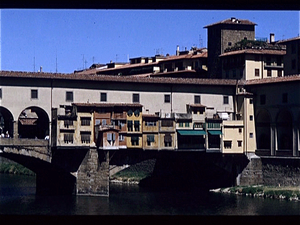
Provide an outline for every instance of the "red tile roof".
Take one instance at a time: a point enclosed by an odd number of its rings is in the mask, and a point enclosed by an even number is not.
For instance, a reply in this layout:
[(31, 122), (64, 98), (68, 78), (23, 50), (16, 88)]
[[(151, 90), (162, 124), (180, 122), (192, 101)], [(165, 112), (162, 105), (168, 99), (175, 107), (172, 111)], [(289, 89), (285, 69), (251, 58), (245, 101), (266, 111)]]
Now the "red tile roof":
[(241, 81), (240, 84), (249, 85), (267, 84), (274, 83), (278, 83), (291, 82), (300, 81), (300, 75), (291, 75), (293, 76), (276, 77), (267, 78), (261, 79), (249, 80), (245, 81)]
[(118, 67), (114, 68), (98, 69), (99, 68), (92, 69), (88, 69), (83, 71), (77, 72), (75, 73), (80, 74), (89, 74), (102, 73), (102, 74), (108, 71), (120, 70), (139, 67), (155, 66), (161, 64), (161, 63), (171, 61), (185, 59), (192, 59), (203, 58), (207, 58), (207, 52), (203, 52), (199, 54), (188, 54), (176, 56), (177, 55), (167, 56), (166, 57), (166, 58), (159, 61), (160, 62), (141, 63), (136, 63), (132, 64), (128, 63)]
[(250, 21), (249, 20), (239, 19), (233, 18), (235, 19), (234, 22), (231, 18), (229, 19), (228, 19), (218, 22), (205, 26), (204, 28), (206, 28), (220, 24), (232, 24), (239, 25), (237, 24), (244, 25), (257, 25), (257, 24)]
[(283, 40), (278, 41), (277, 43), (281, 43), (280, 44), (292, 41), (300, 40), (300, 36), (296, 37), (295, 37)]
[(271, 55), (285, 55), (286, 53), (286, 51), (284, 50), (279, 50), (263, 49), (241, 49), (243, 50), (232, 51), (221, 54), (219, 57), (229, 56), (229, 55), (246, 54), (254, 54)]
[(72, 105), (73, 105), (81, 107), (100, 107), (98, 108), (103, 107), (140, 107), (144, 106), (138, 103), (72, 103)]
[(189, 105), (191, 107), (198, 108), (196, 107), (201, 108), (207, 107), (201, 104), (186, 104)]
[(144, 77), (122, 76), (96, 75), (95, 74), (91, 75), (83, 74), (70, 74), (48, 73), (22, 72), (9, 71), (0, 71), (0, 78), (13, 78), (36, 79), (70, 80), (87, 81), (110, 82), (135, 83), (139, 83), (162, 84), (179, 84), (212, 85), (228, 85), (235, 86), (237, 81), (232, 79), (219, 79), (197, 78), (184, 78), (162, 77)]
[(142, 117), (156, 118), (159, 118), (159, 116), (155, 114), (143, 114)]

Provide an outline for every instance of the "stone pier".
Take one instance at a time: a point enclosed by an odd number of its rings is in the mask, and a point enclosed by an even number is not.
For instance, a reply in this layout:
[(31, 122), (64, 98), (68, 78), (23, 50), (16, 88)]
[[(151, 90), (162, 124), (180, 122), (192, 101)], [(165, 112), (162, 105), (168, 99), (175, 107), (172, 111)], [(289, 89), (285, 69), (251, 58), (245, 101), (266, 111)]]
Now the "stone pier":
[(109, 151), (98, 150), (95, 148), (90, 148), (87, 152), (76, 174), (77, 175), (76, 190), (76, 194), (80, 195), (109, 196)]

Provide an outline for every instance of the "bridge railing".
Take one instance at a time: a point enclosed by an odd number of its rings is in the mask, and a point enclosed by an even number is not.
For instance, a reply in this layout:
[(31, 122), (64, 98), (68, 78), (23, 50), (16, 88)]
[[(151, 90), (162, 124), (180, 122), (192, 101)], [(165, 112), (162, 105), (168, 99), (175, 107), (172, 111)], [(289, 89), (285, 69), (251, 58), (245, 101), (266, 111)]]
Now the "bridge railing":
[(30, 139), (12, 138), (0, 138), (0, 146), (10, 147), (19, 146), (24, 146), (24, 147), (28, 146), (33, 147), (46, 147), (49, 145), (49, 141), (48, 140), (40, 139)]

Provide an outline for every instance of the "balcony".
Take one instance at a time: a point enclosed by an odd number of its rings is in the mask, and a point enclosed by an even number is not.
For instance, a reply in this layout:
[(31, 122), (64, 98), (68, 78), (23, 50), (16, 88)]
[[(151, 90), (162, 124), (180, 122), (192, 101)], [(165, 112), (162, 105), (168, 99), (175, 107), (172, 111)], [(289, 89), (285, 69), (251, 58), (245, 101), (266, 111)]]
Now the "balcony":
[(192, 120), (195, 121), (205, 121), (205, 115), (203, 114), (192, 114)]
[(192, 119), (192, 114), (184, 113), (175, 113), (175, 119), (188, 119), (186, 120)]

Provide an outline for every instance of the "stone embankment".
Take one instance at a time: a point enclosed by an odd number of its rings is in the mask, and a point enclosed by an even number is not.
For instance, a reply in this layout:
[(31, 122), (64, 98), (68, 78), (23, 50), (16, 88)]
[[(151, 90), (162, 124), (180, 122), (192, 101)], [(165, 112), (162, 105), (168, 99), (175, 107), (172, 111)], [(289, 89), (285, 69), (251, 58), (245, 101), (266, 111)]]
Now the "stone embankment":
[(229, 194), (233, 194), (246, 196), (255, 197), (269, 198), (278, 199), (283, 199), (292, 201), (300, 201), (300, 187), (277, 187), (267, 186), (257, 185), (259, 186), (255, 186), (239, 187), (240, 186), (234, 187), (223, 188), (213, 189), (209, 191), (214, 192)]

